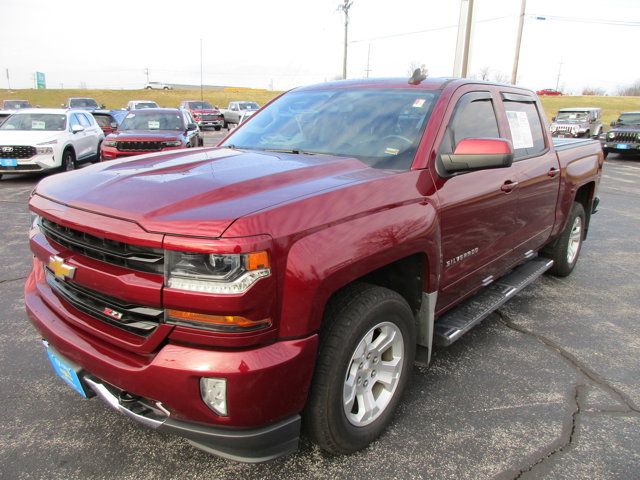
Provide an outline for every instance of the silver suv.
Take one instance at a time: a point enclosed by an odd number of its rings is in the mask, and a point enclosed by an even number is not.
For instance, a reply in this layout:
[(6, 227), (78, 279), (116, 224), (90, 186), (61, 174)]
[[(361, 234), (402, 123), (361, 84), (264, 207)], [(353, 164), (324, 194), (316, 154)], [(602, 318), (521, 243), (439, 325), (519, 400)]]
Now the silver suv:
[(550, 131), (553, 137), (570, 138), (582, 138), (597, 137), (603, 132), (603, 125), (601, 119), (602, 112), (600, 108), (589, 107), (583, 108), (565, 108), (558, 111), (557, 116), (553, 117), (550, 127)]

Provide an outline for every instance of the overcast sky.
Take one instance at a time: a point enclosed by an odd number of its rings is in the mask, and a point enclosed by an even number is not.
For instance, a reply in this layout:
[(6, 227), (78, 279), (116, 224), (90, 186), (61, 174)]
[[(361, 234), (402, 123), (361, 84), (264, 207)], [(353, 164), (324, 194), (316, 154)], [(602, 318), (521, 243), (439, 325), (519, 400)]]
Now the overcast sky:
[[(203, 42), (204, 84), (283, 89), (329, 80), (342, 74), (343, 15), (336, 9), (341, 0), (232, 0), (228, 1), (102, 0), (0, 0), (0, 88), (8, 87), (4, 69), (9, 68), (12, 88), (33, 87), (33, 71), (45, 72), (49, 88), (77, 88), (84, 84), (89, 88), (141, 88), (146, 80), (144, 69), (149, 68), (151, 80), (173, 83), (200, 84), (200, 38)], [(640, 35), (640, 0), (528, 0), (519, 70), (518, 83), (534, 89), (555, 86), (561, 60), (562, 64), (560, 86), (577, 93), (585, 86), (601, 87), (612, 93), (619, 87), (640, 78), (637, 58)], [(355, 0), (351, 10), (348, 78), (364, 77), (370, 48), (370, 76), (405, 76), (411, 62), (425, 63), (431, 76), (452, 76), (460, 0)], [(472, 75), (484, 67), (510, 78), (515, 46), (520, 0), (476, 0), (470, 68)], [(534, 18), (546, 15), (546, 21)]]

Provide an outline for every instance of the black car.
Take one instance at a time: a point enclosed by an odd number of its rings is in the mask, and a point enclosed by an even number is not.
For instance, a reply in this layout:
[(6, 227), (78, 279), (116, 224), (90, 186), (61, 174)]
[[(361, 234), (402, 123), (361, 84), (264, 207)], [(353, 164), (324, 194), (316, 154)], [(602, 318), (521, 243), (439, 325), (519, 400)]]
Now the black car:
[(632, 112), (622, 112), (617, 120), (611, 123), (612, 129), (605, 134), (601, 134), (600, 138), (605, 158), (610, 153), (629, 154), (640, 155), (640, 111), (634, 111)]

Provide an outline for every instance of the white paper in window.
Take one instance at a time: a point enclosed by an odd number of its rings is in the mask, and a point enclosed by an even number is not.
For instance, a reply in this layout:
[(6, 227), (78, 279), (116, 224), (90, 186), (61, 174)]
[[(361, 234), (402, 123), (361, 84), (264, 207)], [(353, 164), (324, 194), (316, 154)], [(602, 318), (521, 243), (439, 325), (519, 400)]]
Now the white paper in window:
[(44, 121), (32, 120), (32, 130), (42, 130), (46, 128), (46, 124)]
[(512, 139), (514, 149), (533, 148), (533, 140), (530, 126), (526, 112), (516, 111), (507, 111), (506, 112), (510, 128)]
[(151, 129), (159, 129), (160, 127), (160, 123), (159, 121), (149, 120), (148, 123), (148, 128)]

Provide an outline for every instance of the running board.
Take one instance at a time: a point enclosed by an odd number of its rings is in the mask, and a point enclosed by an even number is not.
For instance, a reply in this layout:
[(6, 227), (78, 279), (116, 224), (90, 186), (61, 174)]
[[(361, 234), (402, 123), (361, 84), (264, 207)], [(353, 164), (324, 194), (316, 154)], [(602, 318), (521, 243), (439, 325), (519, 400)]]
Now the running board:
[(452, 310), (451, 310), (435, 321), (434, 338), (436, 345), (443, 346), (449, 346), (476, 325), (505, 303), (517, 293), (539, 277), (553, 265), (553, 260), (537, 257), (517, 267), (508, 274), (487, 286)]

